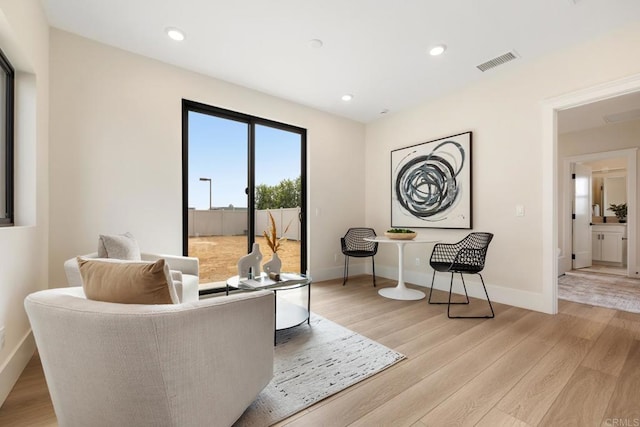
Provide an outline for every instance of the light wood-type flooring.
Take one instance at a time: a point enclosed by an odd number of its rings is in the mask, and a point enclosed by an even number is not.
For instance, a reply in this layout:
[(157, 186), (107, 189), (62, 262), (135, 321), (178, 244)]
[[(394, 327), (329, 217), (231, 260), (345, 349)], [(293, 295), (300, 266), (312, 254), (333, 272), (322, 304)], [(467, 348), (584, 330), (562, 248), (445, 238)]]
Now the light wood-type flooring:
[[(426, 301), (397, 301), (380, 297), (376, 291), (382, 287), (396, 285), (391, 281), (378, 278), (378, 288), (372, 288), (370, 275), (349, 279), (345, 287), (338, 281), (315, 283), (312, 288), (312, 310), (319, 314), (405, 354), (407, 359), (281, 422), (278, 426), (432, 426), (455, 425), (502, 426), (631, 426), (640, 424), (640, 315), (564, 301), (559, 302), (560, 314), (553, 316), (494, 303), (497, 318), (485, 320), (471, 319), (451, 320), (446, 317), (446, 306), (428, 305)], [(0, 410), (0, 426), (56, 426), (56, 422), (38, 359), (36, 355)], [(472, 306), (455, 307), (480, 313), (485, 307), (480, 300), (472, 300)], [(437, 296), (443, 298), (445, 294), (437, 291)]]

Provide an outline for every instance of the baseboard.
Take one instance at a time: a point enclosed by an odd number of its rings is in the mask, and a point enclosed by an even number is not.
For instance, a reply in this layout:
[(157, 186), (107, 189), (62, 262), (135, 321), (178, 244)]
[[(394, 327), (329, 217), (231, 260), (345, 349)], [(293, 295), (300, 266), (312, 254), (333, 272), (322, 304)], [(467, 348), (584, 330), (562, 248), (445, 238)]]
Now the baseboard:
[[(314, 269), (308, 272), (312, 278), (312, 280), (317, 282), (336, 279), (340, 278), (341, 280), (343, 276), (344, 266), (337, 266), (335, 267), (326, 268), (322, 269)], [(368, 272), (365, 263), (355, 264), (349, 266), (349, 275), (352, 276), (364, 274), (371, 274), (370, 271)]]
[(28, 363), (31, 359), (36, 349), (36, 347), (32, 332), (30, 329), (0, 369), (0, 406), (3, 404), (9, 394)]
[[(489, 283), (485, 280), (486, 287), (492, 301), (508, 305), (545, 313), (551, 314), (542, 294), (509, 288)], [(404, 271), (404, 282), (428, 288), (431, 284), (432, 270), (427, 273), (421, 273), (413, 271)], [(310, 272), (313, 280), (318, 281), (330, 280), (342, 277), (344, 267), (336, 267)], [(468, 274), (465, 278), (469, 295), (477, 298), (486, 299), (479, 278)], [(393, 280), (397, 280), (398, 276), (397, 268), (382, 266), (376, 266), (376, 276)], [(450, 275), (441, 273), (436, 275), (435, 289), (449, 292)], [(365, 274), (372, 274), (371, 265), (367, 264), (350, 265), (350, 275)], [(458, 289), (458, 279), (454, 283), (454, 293), (463, 293), (462, 288)]]
[[(545, 302), (542, 294), (508, 288), (492, 284), (485, 280), (485, 283), (492, 302), (495, 302), (526, 309), (551, 314)], [(405, 271), (404, 278), (405, 282), (428, 288), (431, 286), (432, 274), (432, 269), (427, 273), (421, 273), (413, 271)], [(467, 288), (468, 294), (473, 297), (482, 299), (486, 299), (479, 277), (471, 275), (465, 275), (465, 281)], [(450, 274), (438, 273), (435, 279), (434, 288), (448, 293), (450, 285)], [(379, 267), (376, 272), (378, 276), (393, 280), (397, 280), (397, 268), (383, 267)], [(454, 281), (453, 293), (464, 293), (459, 283), (459, 278)]]
[(569, 269), (567, 265), (568, 258), (564, 256), (560, 256), (559, 258), (558, 256), (558, 276), (562, 275), (566, 273), (566, 271), (570, 270), (570, 266)]

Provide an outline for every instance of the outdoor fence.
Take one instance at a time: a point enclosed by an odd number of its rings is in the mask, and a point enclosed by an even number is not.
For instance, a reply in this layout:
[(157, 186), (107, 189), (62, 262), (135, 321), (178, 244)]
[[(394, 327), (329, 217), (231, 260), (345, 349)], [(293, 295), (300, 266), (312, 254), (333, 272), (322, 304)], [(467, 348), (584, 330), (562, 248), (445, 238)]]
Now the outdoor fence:
[[(247, 209), (237, 208), (236, 209), (188, 210), (188, 237), (221, 236), (239, 236), (247, 234)], [(256, 236), (262, 236), (264, 231), (268, 231), (270, 227), (268, 215), (268, 210), (273, 215), (279, 237), (283, 237), (282, 233), (288, 227), (285, 237), (290, 240), (300, 240), (300, 207), (256, 211), (256, 221), (255, 232)]]

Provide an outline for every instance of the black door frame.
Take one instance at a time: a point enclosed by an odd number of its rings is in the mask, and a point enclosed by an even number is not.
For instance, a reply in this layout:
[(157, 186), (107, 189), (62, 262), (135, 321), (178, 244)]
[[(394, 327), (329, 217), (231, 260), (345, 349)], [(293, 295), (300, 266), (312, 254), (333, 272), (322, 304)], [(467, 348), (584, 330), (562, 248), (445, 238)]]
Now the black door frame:
[(252, 244), (255, 240), (255, 134), (254, 130), (256, 125), (261, 125), (299, 134), (301, 141), (301, 199), (300, 234), (301, 238), (300, 253), (300, 272), (305, 273), (307, 269), (307, 191), (307, 154), (306, 150), (307, 140), (307, 130), (299, 127), (234, 111), (212, 106), (183, 98), (182, 103), (182, 181), (183, 205), (182, 209), (183, 217), (183, 255), (188, 256), (188, 196), (189, 192), (188, 181), (188, 144), (189, 140), (188, 129), (188, 118), (189, 112), (194, 112), (245, 123), (248, 125), (248, 175), (247, 179), (248, 187), (247, 198), (248, 206), (248, 244), (247, 253), (250, 252)]

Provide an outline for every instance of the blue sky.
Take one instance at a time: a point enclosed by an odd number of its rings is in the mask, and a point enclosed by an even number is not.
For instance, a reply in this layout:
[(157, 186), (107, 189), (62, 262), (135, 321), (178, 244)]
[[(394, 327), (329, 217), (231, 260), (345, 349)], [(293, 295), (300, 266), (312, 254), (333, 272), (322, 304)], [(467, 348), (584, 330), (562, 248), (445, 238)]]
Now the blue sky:
[[(247, 198), (244, 191), (247, 186), (247, 165), (248, 153), (247, 141), (248, 125), (243, 123), (189, 111), (189, 207), (200, 209), (209, 209), (209, 183), (200, 181), (201, 177), (212, 178), (212, 205), (217, 208), (232, 204), (236, 207), (247, 207)], [(300, 176), (300, 135), (269, 127), (258, 125), (256, 129), (256, 184), (274, 185), (285, 179), (294, 179)]]

